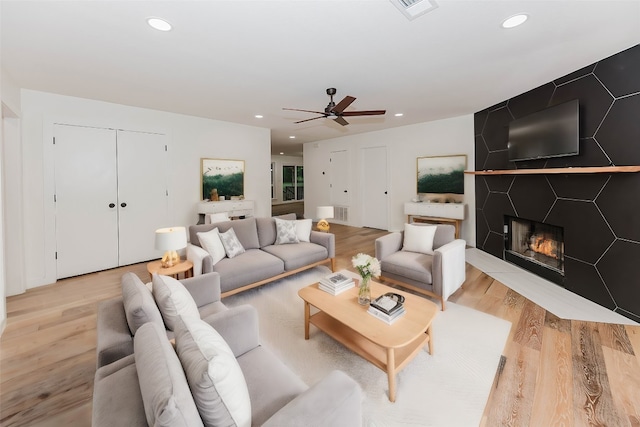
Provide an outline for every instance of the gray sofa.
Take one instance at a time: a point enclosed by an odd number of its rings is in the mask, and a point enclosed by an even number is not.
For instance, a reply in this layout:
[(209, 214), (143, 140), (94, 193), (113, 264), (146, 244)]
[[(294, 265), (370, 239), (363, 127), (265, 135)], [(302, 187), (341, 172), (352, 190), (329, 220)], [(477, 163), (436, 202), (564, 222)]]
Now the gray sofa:
[[(277, 245), (275, 219), (270, 217), (260, 218), (251, 218), (207, 224), (193, 225), (189, 227), (190, 243), (187, 248), (187, 258), (194, 263), (194, 276), (210, 272), (218, 272), (220, 276), (222, 298), (299, 272), (323, 264), (330, 264), (331, 271), (335, 271), (335, 238), (334, 234), (311, 231), (309, 242)], [(226, 257), (213, 265), (212, 257), (202, 248), (197, 233), (210, 231), (215, 228), (223, 233), (232, 228), (246, 252), (232, 258)], [(278, 217), (287, 220), (296, 220), (295, 213)]]
[[(98, 315), (98, 368), (95, 375), (93, 399), (93, 426), (202, 426), (207, 414), (225, 412), (227, 408), (224, 401), (215, 399), (204, 404), (196, 397), (191, 375), (194, 364), (179, 351), (186, 346), (184, 329), (177, 326), (175, 335), (171, 335), (158, 320), (148, 298), (152, 293), (132, 274), (127, 274), (123, 279), (123, 297), (101, 303)], [(229, 309), (219, 302), (220, 291), (218, 273), (211, 273), (197, 278), (181, 281), (197, 301), (202, 320), (213, 327), (228, 345), (242, 372), (250, 400), (250, 426), (359, 426), (362, 422), (362, 391), (357, 383), (341, 371), (334, 371), (310, 389), (270, 351), (259, 343), (258, 318), (255, 308), (247, 305)], [(176, 351), (170, 342), (169, 336), (174, 336)], [(133, 287), (139, 292), (130, 292)]]

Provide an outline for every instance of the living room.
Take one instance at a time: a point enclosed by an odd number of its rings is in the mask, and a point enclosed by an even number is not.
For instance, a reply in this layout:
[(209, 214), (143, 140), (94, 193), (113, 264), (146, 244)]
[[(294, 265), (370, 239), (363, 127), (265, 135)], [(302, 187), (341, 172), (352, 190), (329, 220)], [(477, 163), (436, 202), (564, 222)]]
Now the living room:
[[(170, 162), (166, 167), (169, 196), (170, 225), (191, 225), (197, 221), (196, 203), (200, 201), (200, 158), (243, 159), (245, 166), (245, 197), (255, 202), (255, 216), (270, 216), (272, 212), (270, 165), (281, 149), (276, 140), (288, 140), (288, 134), (278, 136), (255, 120), (254, 124), (240, 123), (203, 115), (183, 104), (173, 110), (170, 93), (163, 94), (157, 108), (144, 107), (116, 102), (94, 87), (85, 93), (58, 93), (45, 85), (26, 87), (19, 83), (21, 76), (8, 74), (3, 64), (1, 94), (3, 106), (3, 155), (13, 167), (5, 168), (2, 206), (5, 210), (3, 283), (4, 295), (16, 295), (57, 281), (55, 218), (55, 166), (52, 142), (56, 124), (127, 130), (162, 134), (168, 137)], [(362, 190), (365, 170), (364, 154), (367, 149), (384, 147), (387, 157), (387, 231), (401, 230), (406, 220), (402, 205), (416, 196), (416, 159), (424, 156), (467, 155), (467, 169), (479, 169), (474, 114), (492, 105), (521, 94), (592, 63), (606, 58), (638, 43), (636, 7), (628, 6), (632, 12), (625, 25), (618, 25), (618, 39), (604, 43), (572, 63), (559, 47), (549, 50), (562, 65), (562, 70), (537, 70), (532, 66), (528, 83), (518, 82), (518, 90), (498, 88), (491, 95), (492, 102), (478, 105), (462, 114), (452, 114), (444, 109), (431, 114), (427, 120), (375, 129), (376, 120), (353, 118), (351, 124), (362, 128), (370, 125), (372, 130), (345, 134), (346, 130), (331, 127), (329, 136), (309, 141), (300, 136), (305, 178), (305, 217), (316, 219), (316, 207), (332, 203), (331, 157), (338, 152), (347, 152), (349, 177), (344, 184), (349, 196), (348, 220), (334, 219), (335, 223), (355, 227), (368, 227), (366, 212), (370, 207)], [(463, 222), (461, 236), (470, 246), (484, 246), (477, 243), (477, 213), (484, 207), (476, 205), (476, 177), (465, 175), (464, 202), (467, 206), (467, 216)], [(322, 80), (316, 98), (278, 100), (278, 107), (318, 108), (326, 102)], [(384, 107), (390, 109), (400, 107), (372, 98), (366, 108)], [(462, 104), (465, 92), (447, 88), (448, 95)], [(365, 96), (340, 86), (338, 96), (356, 95), (365, 103)], [(307, 119), (307, 115), (293, 115), (279, 111), (290, 121)], [(482, 65), (464, 75), (483, 74)], [(4, 329), (6, 314), (3, 303), (0, 317)], [(2, 20), (9, 19), (5, 12), (11, 8), (1, 6)], [(87, 236), (87, 258), (94, 242)], [(468, 93), (488, 91), (486, 87), (479, 87)], [(452, 62), (452, 68), (463, 62), (464, 58)], [(430, 98), (429, 92), (423, 92), (425, 101)], [(334, 61), (350, 59), (341, 55)], [(217, 98), (214, 92), (204, 98)], [(371, 82), (370, 86), (380, 86), (380, 82)], [(406, 21), (413, 26), (421, 21)]]

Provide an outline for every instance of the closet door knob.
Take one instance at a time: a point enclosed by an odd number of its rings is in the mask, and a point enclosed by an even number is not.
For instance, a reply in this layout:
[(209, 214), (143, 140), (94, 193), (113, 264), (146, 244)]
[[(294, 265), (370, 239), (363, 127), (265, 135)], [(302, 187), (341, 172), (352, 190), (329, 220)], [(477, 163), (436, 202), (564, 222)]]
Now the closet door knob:
[(123, 208), (124, 208), (128, 205), (127, 204), (123, 202), (120, 206)]
[(114, 208), (115, 206), (115, 204), (114, 203), (110, 203), (108, 206), (110, 207), (108, 208)]

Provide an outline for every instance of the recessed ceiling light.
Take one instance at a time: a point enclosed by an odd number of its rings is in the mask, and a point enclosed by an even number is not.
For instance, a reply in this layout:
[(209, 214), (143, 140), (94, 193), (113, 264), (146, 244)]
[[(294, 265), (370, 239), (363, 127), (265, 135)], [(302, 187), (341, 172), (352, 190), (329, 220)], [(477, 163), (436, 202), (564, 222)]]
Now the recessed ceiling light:
[(291, 139), (295, 139), (297, 137), (293, 135), (292, 135), (288, 137)]
[(517, 14), (508, 18), (503, 21), (502, 26), (504, 28), (512, 28), (518, 26), (522, 24), (528, 19), (528, 15), (524, 14)]
[(263, 116), (263, 115), (258, 114), (254, 116), (254, 117), (259, 119), (264, 117)]
[(397, 113), (396, 112), (395, 117), (399, 117), (403, 116), (403, 113)]
[(151, 17), (147, 19), (147, 23), (153, 28), (160, 31), (170, 31), (172, 28), (171, 24), (165, 20), (161, 18), (153, 17)]

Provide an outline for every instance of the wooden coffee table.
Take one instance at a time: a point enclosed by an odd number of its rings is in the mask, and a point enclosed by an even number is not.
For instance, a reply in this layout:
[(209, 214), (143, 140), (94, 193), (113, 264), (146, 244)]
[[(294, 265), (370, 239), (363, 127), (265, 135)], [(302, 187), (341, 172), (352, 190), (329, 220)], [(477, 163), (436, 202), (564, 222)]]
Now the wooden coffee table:
[[(388, 292), (398, 293), (405, 297), (405, 315), (389, 325), (367, 313), (368, 306), (363, 306), (357, 303), (358, 288), (354, 288), (335, 296), (321, 290), (317, 283), (300, 289), (298, 293), (305, 303), (305, 339), (309, 339), (309, 324), (312, 324), (363, 358), (387, 373), (389, 388), (389, 400), (394, 403), (396, 396), (396, 373), (403, 369), (427, 343), (431, 355), (434, 350), (432, 340), (431, 323), (440, 309), (436, 304), (426, 299), (374, 282), (370, 282), (372, 299)], [(319, 311), (311, 316), (311, 306), (316, 307)]]

